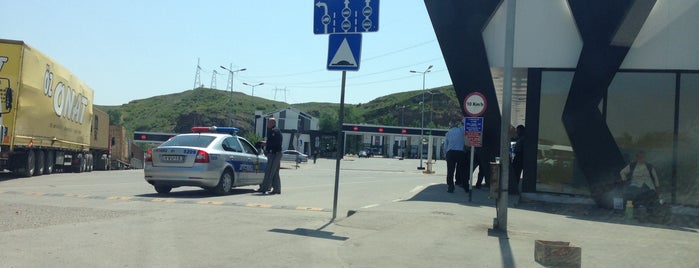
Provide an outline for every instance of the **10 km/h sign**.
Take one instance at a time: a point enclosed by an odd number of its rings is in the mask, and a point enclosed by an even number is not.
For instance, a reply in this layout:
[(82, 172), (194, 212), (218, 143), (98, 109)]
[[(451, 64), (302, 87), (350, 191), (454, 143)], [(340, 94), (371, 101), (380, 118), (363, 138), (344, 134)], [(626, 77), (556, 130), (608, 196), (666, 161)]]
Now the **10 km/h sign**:
[(473, 92), (468, 95), (464, 100), (463, 105), (464, 110), (468, 115), (472, 117), (476, 117), (480, 116), (485, 112), (487, 105), (485, 96), (479, 92)]

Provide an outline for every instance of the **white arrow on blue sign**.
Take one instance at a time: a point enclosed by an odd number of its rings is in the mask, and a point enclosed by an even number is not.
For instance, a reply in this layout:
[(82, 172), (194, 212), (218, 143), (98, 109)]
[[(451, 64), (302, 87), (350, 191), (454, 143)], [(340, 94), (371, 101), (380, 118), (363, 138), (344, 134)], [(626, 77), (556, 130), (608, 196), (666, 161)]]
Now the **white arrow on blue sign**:
[(378, 21), (379, 5), (379, 0), (315, 0), (314, 9), (314, 34), (352, 33), (373, 32), (378, 31), (379, 19)]
[(346, 71), (358, 71), (360, 63), (361, 49), (361, 34), (355, 34), (333, 34), (329, 36), (327, 70)]

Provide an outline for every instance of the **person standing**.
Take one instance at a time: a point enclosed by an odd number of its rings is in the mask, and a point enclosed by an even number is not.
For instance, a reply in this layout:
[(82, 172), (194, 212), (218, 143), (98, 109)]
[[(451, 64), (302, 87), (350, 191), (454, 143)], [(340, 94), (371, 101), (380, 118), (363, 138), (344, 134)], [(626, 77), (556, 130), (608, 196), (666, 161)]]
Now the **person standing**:
[(456, 184), (463, 186), (466, 191), (470, 190), (467, 184), (466, 186), (466, 179), (464, 179), (464, 175), (469, 172), (466, 172), (466, 155), (464, 151), (465, 144), (464, 141), (465, 128), (457, 123), (446, 133), (445, 138), (444, 149), (446, 152), (447, 172), (446, 181), (448, 188), (447, 192), (453, 193), (455, 181), (454, 180), (454, 176), (456, 172)]
[(272, 190), (271, 190), (270, 194), (281, 194), (281, 186), (279, 172), (282, 153), (282, 145), (283, 139), (281, 131), (276, 127), (276, 118), (269, 118), (267, 124), (269, 129), (266, 142), (265, 150), (268, 160), (265, 170), (265, 174), (264, 179), (257, 192), (265, 193), (270, 191), (270, 185)]
[(520, 184), (520, 180), (524, 165), (523, 156), (523, 148), (525, 140), (525, 127), (522, 125), (518, 125), (516, 129), (516, 141), (514, 147), (514, 156), (512, 162), (512, 172), (510, 175), (509, 190), (509, 194), (519, 194)]
[(315, 151), (314, 149), (313, 156), (313, 163), (316, 164), (318, 153), (317, 148)]

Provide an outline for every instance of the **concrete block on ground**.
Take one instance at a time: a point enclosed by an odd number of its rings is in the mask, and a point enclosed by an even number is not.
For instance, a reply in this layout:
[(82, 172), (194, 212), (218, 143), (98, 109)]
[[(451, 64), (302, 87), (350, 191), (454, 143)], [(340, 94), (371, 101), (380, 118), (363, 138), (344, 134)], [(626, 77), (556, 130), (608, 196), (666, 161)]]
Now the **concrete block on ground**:
[(569, 242), (557, 241), (553, 241), (535, 240), (535, 261), (546, 267), (581, 267), (581, 248), (573, 245)]

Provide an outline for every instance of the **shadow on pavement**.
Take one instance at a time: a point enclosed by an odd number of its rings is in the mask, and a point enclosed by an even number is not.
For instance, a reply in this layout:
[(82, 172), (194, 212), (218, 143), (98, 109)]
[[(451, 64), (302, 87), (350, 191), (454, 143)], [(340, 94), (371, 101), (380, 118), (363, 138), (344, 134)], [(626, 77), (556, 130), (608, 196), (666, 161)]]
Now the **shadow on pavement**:
[[(220, 197), (220, 196), (210, 192), (202, 189), (200, 190), (192, 190), (176, 191), (177, 188), (173, 188), (173, 191), (168, 194), (163, 194), (153, 193), (134, 195), (138, 197), (163, 198), (190, 198), (192, 199), (197, 198), (201, 198)], [(229, 195), (237, 195), (253, 193), (256, 191), (253, 189), (232, 189)]]
[(488, 229), (488, 236), (497, 237), (499, 241), (500, 250), (502, 263), (502, 267), (516, 267), (513, 255), (511, 246), (509, 242), (509, 238), (506, 232), (504, 232), (492, 229)]
[(471, 202), (469, 202), (469, 194), (463, 187), (456, 186), (453, 193), (448, 193), (446, 184), (437, 184), (435, 185), (430, 185), (406, 201), (415, 201), (438, 202), (444, 202), (461, 204), (467, 206), (480, 207), (484, 206), (489, 207), (494, 207), (496, 201), (488, 198), (488, 191), (473, 189)]
[(638, 226), (667, 229), (697, 233), (699, 228), (699, 217), (677, 214), (673, 214), (668, 222), (662, 223), (641, 222), (636, 219), (626, 219), (622, 210), (611, 210), (592, 205), (551, 203), (538, 201), (529, 201), (518, 204), (517, 209), (527, 210), (566, 216), (570, 218), (582, 220), (621, 224)]
[[(613, 210), (598, 207), (593, 205), (575, 204), (564, 204), (536, 201), (516, 202), (518, 196), (509, 196), (510, 204), (509, 208), (514, 209), (533, 211), (566, 216), (570, 218), (582, 220), (620, 224), (658, 228), (676, 230), (697, 233), (699, 228), (699, 217), (673, 214), (669, 222), (662, 224), (646, 222), (640, 222), (636, 220), (629, 220), (624, 217), (623, 211)], [(463, 188), (456, 186), (454, 193), (448, 193), (446, 184), (435, 184), (427, 187), (406, 201), (440, 202), (449, 203), (454, 203), (466, 206), (475, 207), (495, 207), (495, 199), (488, 199), (488, 189), (472, 189), (472, 201), (468, 202), (468, 192), (465, 192)]]
[(276, 228), (269, 230), (271, 232), (304, 236), (317, 238), (328, 239), (333, 240), (344, 241), (349, 239), (349, 237), (339, 236), (335, 236), (333, 232), (324, 231), (322, 230), (334, 221), (330, 221), (319, 228), (314, 230), (312, 229), (301, 228), (297, 228), (293, 230), (289, 230)]

